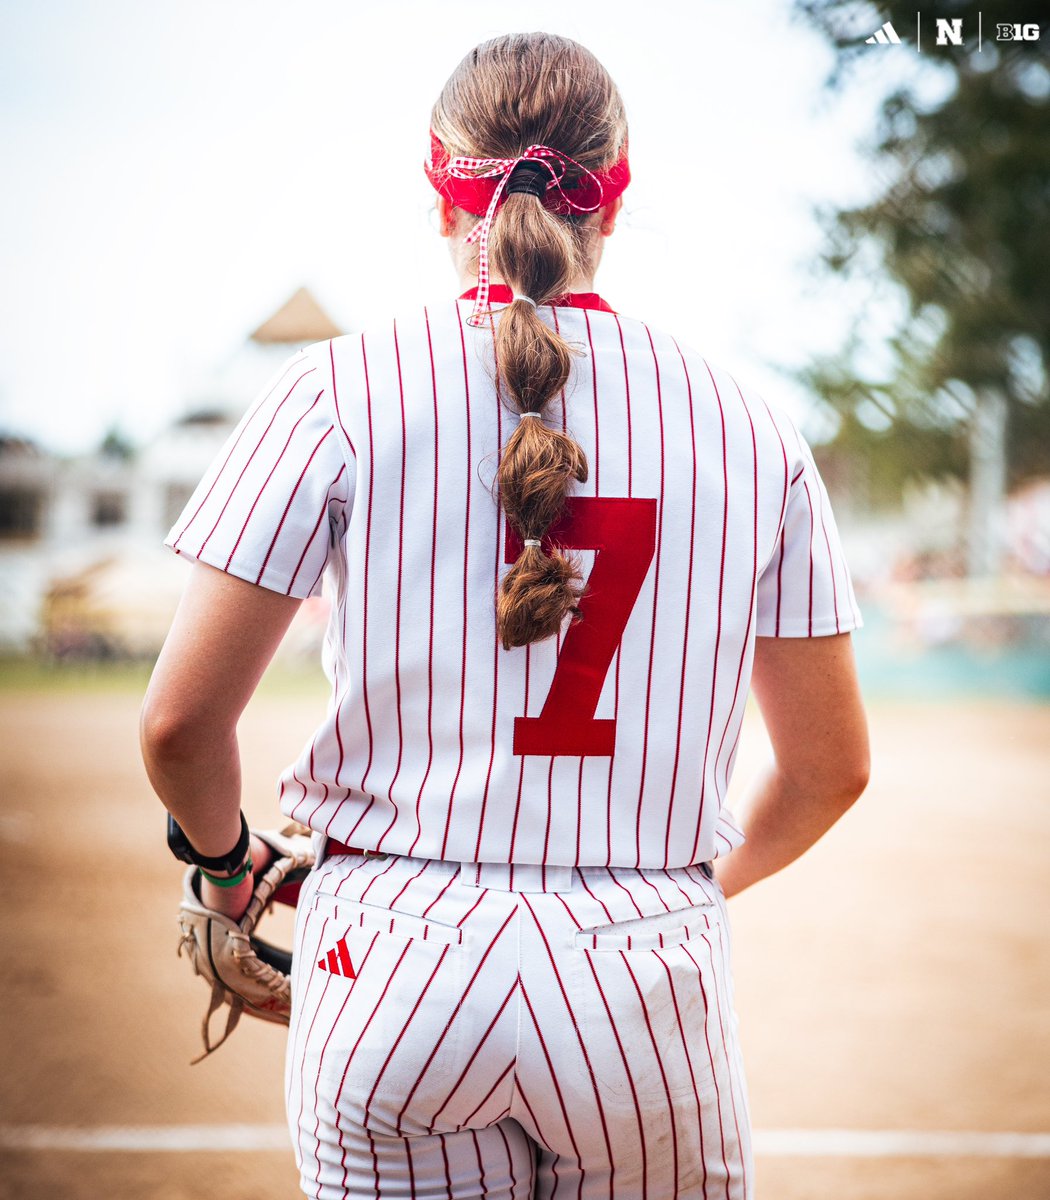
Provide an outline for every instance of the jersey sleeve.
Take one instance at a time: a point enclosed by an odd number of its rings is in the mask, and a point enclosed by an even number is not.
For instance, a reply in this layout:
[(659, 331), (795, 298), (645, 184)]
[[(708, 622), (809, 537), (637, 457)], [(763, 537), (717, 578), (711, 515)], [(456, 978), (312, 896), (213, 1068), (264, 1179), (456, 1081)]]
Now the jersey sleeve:
[(863, 623), (826, 489), (805, 440), (793, 429), (789, 439), (797, 446), (780, 534), (775, 550), (758, 580), (756, 634), (768, 637), (813, 637), (844, 633), (861, 627)]
[(320, 593), (323, 572), (336, 541), (333, 531), (346, 521), (352, 500), (353, 463), (336, 421), (323, 366), (317, 367), (310, 346), (289, 358), (256, 397), (211, 464), (163, 543), (181, 554), (268, 589), (303, 599)]

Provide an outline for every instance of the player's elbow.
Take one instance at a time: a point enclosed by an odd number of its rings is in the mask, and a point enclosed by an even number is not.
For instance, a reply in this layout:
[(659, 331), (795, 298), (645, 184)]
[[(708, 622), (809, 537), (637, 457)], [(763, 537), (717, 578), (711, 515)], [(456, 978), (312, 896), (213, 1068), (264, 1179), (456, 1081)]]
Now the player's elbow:
[(858, 755), (853, 761), (843, 764), (838, 781), (839, 794), (844, 808), (850, 807), (863, 793), (867, 788), (870, 778), (870, 757), (866, 751), (862, 755)]
[(199, 757), (213, 739), (216, 731), (203, 719), (202, 714), (191, 707), (182, 706), (161, 696), (151, 694), (147, 696), (140, 713), (140, 741), (143, 757), (147, 764), (167, 764), (187, 762)]
[(831, 814), (835, 820), (851, 807), (867, 788), (870, 775), (870, 758), (865, 747), (843, 748), (818, 762), (810, 760), (803, 764), (779, 762), (778, 766), (782, 776), (792, 791), (801, 797), (806, 797), (811, 804)]

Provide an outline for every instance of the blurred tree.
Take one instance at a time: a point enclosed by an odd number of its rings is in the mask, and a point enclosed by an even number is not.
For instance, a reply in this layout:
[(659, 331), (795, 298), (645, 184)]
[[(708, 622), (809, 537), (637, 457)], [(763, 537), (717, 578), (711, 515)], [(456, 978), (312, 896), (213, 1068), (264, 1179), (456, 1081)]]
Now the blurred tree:
[[(861, 364), (863, 314), (858, 314), (853, 337), (835, 358), (816, 362), (802, 377), (836, 416), (832, 446), (855, 462), (875, 505), (897, 496), (906, 479), (953, 476), (968, 480), (970, 501), (969, 573), (995, 572), (1000, 562), (1003, 499), (1007, 487), (1050, 470), (1050, 24), (1046, 5), (936, 0), (921, 7), (922, 55), (915, 53), (917, 9), (892, 0), (878, 6), (858, 0), (794, 0), (794, 15), (823, 33), (835, 56), (826, 87), (834, 95), (861, 62), (878, 53), (889, 80), (870, 153), (880, 182), (877, 196), (861, 207), (817, 213), (827, 237), (823, 266), (848, 277), (889, 276), (907, 300), (899, 326), (889, 340), (889, 367), (877, 377)], [(964, 44), (936, 45), (937, 18), (959, 21)], [(905, 45), (873, 46), (864, 41), (888, 19)], [(1000, 24), (1037, 26), (1039, 40), (999, 40)], [(938, 76), (937, 100), (927, 99)]]
[(98, 447), (98, 453), (105, 457), (127, 461), (135, 457), (136, 451), (135, 445), (118, 425), (113, 425), (106, 432)]

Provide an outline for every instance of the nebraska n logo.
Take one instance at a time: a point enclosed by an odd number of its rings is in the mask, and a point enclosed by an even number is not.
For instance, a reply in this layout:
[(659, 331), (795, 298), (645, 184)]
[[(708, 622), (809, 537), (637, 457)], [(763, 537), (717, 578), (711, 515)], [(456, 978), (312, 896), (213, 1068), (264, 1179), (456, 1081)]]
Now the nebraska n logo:
[(900, 44), (901, 40), (893, 27), (891, 22), (886, 21), (879, 30), (864, 40), (868, 44)]
[(340, 938), (335, 947), (327, 952), (327, 956), (319, 959), (317, 965), (318, 969), (352, 980), (356, 978), (357, 973), (352, 965), (345, 937)]

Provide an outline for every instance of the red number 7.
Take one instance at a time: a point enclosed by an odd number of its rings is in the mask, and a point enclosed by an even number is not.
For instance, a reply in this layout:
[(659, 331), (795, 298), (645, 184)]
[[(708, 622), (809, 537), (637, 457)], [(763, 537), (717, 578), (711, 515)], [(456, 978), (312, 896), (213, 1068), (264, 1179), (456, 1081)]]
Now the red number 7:
[[(594, 716), (606, 676), (651, 562), (655, 547), (657, 500), (648, 498), (568, 497), (563, 515), (544, 537), (544, 548), (593, 549), (597, 552), (580, 607), (583, 618), (568, 625), (548, 695), (538, 716), (515, 718), (513, 750), (514, 755), (545, 755), (602, 756), (614, 754), (616, 720), (598, 719)], [(520, 537), (508, 525), (505, 546), (506, 562), (514, 562), (523, 548)]]

